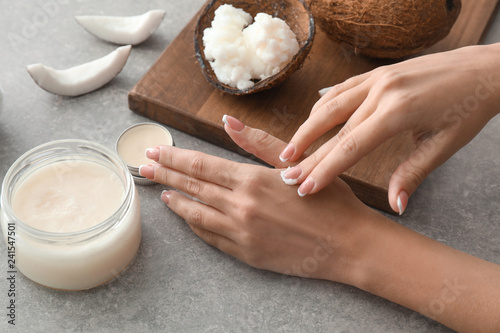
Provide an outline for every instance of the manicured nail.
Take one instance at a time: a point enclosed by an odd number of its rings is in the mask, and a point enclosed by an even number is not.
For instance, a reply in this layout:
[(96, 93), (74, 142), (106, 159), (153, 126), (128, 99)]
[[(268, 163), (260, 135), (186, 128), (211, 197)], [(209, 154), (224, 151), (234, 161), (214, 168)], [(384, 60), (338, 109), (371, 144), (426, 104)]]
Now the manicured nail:
[(325, 87), (327, 88), (320, 89), (318, 92), (319, 96), (321, 97), (325, 95), (332, 87)]
[(154, 177), (154, 167), (151, 165), (141, 165), (139, 168), (139, 174), (144, 177), (149, 179), (153, 179)]
[(315, 185), (314, 179), (313, 178), (309, 176), (301, 185), (298, 189), (298, 193), (300, 197), (303, 197), (308, 194), (312, 191)]
[(170, 192), (172, 191), (168, 191), (164, 190), (161, 194), (161, 198), (168, 206), (170, 199), (172, 193)]
[(301, 168), (298, 166), (294, 166), (296, 167), (289, 167), (286, 169), (281, 171), (281, 177), (285, 184), (290, 185), (295, 185), (297, 184), (297, 180), (301, 174), (302, 172)]
[(157, 162), (159, 161), (160, 153), (160, 152), (159, 148), (155, 147), (154, 148), (150, 148), (146, 149), (146, 154), (147, 158), (148, 158)]
[(245, 125), (240, 121), (232, 116), (224, 115), (222, 119), (223, 122), (227, 125), (234, 130), (238, 132), (242, 131), (245, 127)]
[(292, 144), (288, 144), (287, 146), (282, 152), (279, 156), (279, 158), (282, 162), (286, 162), (287, 161), (292, 157), (295, 152), (295, 146)]
[(401, 216), (404, 212), (406, 208), (408, 201), (408, 195), (405, 191), (401, 191), (398, 196), (397, 199), (398, 212)]

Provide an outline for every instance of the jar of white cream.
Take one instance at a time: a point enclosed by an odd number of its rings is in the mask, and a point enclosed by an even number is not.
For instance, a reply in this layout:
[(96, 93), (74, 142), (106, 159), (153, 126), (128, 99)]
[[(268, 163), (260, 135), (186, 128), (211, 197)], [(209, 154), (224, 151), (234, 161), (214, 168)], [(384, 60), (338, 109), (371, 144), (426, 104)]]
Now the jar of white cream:
[(47, 143), (32, 149), (23, 155), (10, 167), (3, 181), (1, 192), (0, 221), (9, 252), (13, 254), (17, 269), (27, 277), (40, 285), (61, 290), (80, 290), (92, 288), (109, 280), (120, 273), (134, 258), (141, 240), (140, 202), (132, 177), (125, 164), (113, 151), (97, 143), (81, 140), (62, 140)]

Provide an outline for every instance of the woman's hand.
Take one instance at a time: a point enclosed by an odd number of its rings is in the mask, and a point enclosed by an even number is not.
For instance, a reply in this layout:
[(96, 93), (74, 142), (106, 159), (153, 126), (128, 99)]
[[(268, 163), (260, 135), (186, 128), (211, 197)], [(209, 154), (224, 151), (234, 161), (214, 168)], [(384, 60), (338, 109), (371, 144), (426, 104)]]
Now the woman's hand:
[[(167, 146), (150, 149), (146, 155), (158, 163), (140, 168), (142, 176), (176, 188), (196, 198), (191, 199), (179, 193), (170, 191), (162, 193), (162, 198), (173, 211), (184, 218), (194, 232), (208, 243), (255, 267), (292, 275), (331, 280), (352, 285), (417, 311), (459, 331), (499, 332), (500, 326), (498, 315), (500, 309), (500, 267), (445, 246), (410, 230), (388, 219), (363, 205), (338, 177), (320, 192), (302, 199), (279, 179), (279, 171), (260, 166), (237, 163), (200, 153)], [(226, 117), (226, 130), (236, 143), (270, 164), (279, 164), (278, 151), (284, 148), (285, 144), (264, 132), (246, 127), (234, 118)]]
[(403, 131), (411, 131), (416, 146), (415, 151), (399, 167), (392, 176), (389, 186), (389, 202), (394, 211), (401, 213), (405, 209), (408, 198), (431, 171), (440, 165), (471, 140), (499, 110), (500, 96), (500, 43), (495, 45), (468, 47), (449, 52), (424, 56), (389, 66), (378, 68), (372, 71), (352, 78), (331, 88), (329, 92), (315, 104), (307, 121), (301, 126), (280, 156), (281, 161), (296, 162), (314, 141), (333, 127), (346, 122), (338, 134), (287, 174), (287, 178), (298, 178), (300, 196), (316, 193), (370, 152), (388, 139)]
[[(324, 191), (304, 200), (297, 197), (295, 190), (283, 183), (278, 170), (250, 164), (241, 164), (201, 153), (168, 146), (161, 146), (148, 151), (148, 157), (158, 163), (140, 168), (142, 175), (159, 183), (171, 186), (197, 199), (193, 200), (177, 192), (169, 191), (162, 194), (162, 198), (174, 212), (184, 218), (194, 232), (208, 243), (255, 267), (296, 276), (305, 276), (353, 284), (352, 278), (353, 262), (357, 254), (365, 250), (358, 246), (365, 224), (374, 213), (357, 199), (347, 185), (338, 179), (327, 186)], [(278, 153), (286, 144), (264, 132), (246, 127), (238, 131), (226, 125), (227, 131), (235, 141), (269, 163), (279, 162)], [(228, 118), (235, 126), (235, 118)]]

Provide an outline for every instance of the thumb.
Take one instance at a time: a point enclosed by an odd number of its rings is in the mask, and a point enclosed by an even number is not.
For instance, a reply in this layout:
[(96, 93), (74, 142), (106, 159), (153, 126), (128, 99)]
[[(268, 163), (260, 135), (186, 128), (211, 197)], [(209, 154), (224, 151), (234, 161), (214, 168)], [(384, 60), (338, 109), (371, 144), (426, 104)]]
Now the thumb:
[(413, 194), (426, 177), (435, 169), (447, 160), (456, 150), (446, 152), (443, 148), (451, 146), (450, 137), (443, 131), (442, 131), (422, 142), (417, 145), (417, 147), (404, 162), (399, 165), (392, 175), (389, 184), (389, 188), (388, 197), (391, 208), (400, 215), (403, 213), (407, 206), (409, 197)]

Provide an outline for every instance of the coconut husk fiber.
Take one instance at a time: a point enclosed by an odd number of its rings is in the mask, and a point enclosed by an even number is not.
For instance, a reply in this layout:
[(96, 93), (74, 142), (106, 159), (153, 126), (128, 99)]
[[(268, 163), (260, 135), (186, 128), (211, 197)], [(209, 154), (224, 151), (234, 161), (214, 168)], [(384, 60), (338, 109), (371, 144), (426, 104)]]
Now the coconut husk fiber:
[(315, 20), (331, 39), (340, 44), (352, 47), (356, 53), (378, 58), (389, 58), (394, 59), (409, 56), (429, 47), (447, 36), (461, 11), (461, 0), (415, 0), (411, 1), (379, 0), (308, 0), (309, 6)]
[[(212, 0), (207, 4), (198, 21), (195, 30), (194, 43), (196, 56), (202, 70), (207, 80), (216, 88), (226, 93), (237, 95), (244, 95), (254, 93), (274, 87), (283, 81), (302, 66), (312, 46), (315, 32), (315, 28), (314, 19), (305, 0), (261, 0), (257, 1), (253, 0)], [(204, 54), (203, 37), (203, 33), (206, 28), (210, 27), (215, 15), (215, 10), (223, 4), (230, 4), (237, 8), (241, 8), (254, 17), (259, 13), (263, 12), (275, 17), (284, 20), (295, 34), (299, 45), (299, 51), (292, 59), (288, 65), (283, 68), (280, 72), (266, 79), (255, 82), (254, 86), (244, 90), (240, 90), (224, 84), (219, 81), (216, 76)]]

